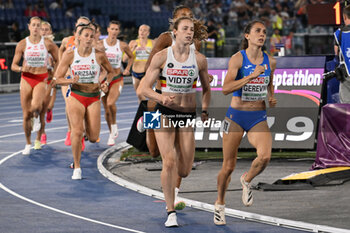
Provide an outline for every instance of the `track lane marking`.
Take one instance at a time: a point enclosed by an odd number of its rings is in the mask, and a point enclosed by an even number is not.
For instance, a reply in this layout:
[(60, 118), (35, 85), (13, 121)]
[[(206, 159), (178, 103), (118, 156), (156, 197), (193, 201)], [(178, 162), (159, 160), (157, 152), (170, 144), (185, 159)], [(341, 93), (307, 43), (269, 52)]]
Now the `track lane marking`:
[[(141, 233), (145, 233), (142, 231), (140, 231), (129, 228), (124, 227), (96, 220), (78, 215), (61, 210), (41, 203), (35, 201), (25, 197), (15, 192), (4, 185), (0, 182), (0, 188), (7, 192), (8, 193), (18, 198), (30, 203), (49, 210), (62, 214), (72, 217), (80, 219), (86, 221), (106, 226), (126, 231), (130, 232)], [(21, 150), (20, 150), (0, 160), (0, 166), (5, 162), (11, 158), (21, 153), (23, 151)], [(48, 143), (46, 144), (52, 144), (60, 142), (62, 142), (66, 139), (61, 139), (59, 140), (52, 141)], [(124, 131), (130, 129), (128, 128), (123, 128), (118, 131)], [(109, 131), (105, 131), (100, 133), (100, 134), (109, 133)]]

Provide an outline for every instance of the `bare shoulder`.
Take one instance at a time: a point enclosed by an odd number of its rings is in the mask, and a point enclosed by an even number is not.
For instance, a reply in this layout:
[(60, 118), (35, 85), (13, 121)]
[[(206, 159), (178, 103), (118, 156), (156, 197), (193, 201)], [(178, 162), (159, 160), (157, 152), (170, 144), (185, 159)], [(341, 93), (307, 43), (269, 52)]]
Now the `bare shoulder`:
[(26, 39), (25, 38), (21, 40), (20, 40), (17, 45), (17, 48), (23, 48), (24, 49), (26, 45)]
[(95, 47), (96, 51), (103, 52), (104, 53), (105, 52), (105, 48), (103, 44), (102, 40), (98, 41), (97, 40)]
[(197, 63), (199, 63), (203, 64), (203, 62), (207, 62), (205, 55), (201, 53), (196, 50), (195, 51), (195, 52)]
[(131, 40), (129, 43), (129, 44), (132, 48), (136, 43), (136, 40)]
[(243, 56), (241, 52), (239, 51), (237, 52), (231, 56), (229, 63), (229, 65), (235, 65), (236, 67), (241, 66), (242, 66), (243, 60)]
[(171, 46), (172, 42), (172, 38), (170, 32), (163, 32), (157, 39), (155, 44), (154, 47), (158, 48), (156, 49), (161, 49)]
[(270, 62), (270, 66), (274, 69), (276, 68), (277, 60), (272, 56), (268, 54), (269, 62)]
[(129, 45), (125, 42), (123, 41), (120, 41), (120, 46), (125, 48), (126, 47)]
[(162, 63), (165, 62), (166, 58), (167, 60), (167, 49), (164, 49), (160, 51), (155, 54), (152, 60), (152, 63), (155, 62), (158, 64), (158, 63)]
[(56, 45), (52, 40), (48, 38), (44, 38), (44, 42), (46, 46), (51, 46)]
[(100, 49), (95, 48), (95, 51), (96, 57), (101, 58), (101, 57), (105, 57), (106, 55), (104, 51)]
[(65, 51), (64, 50), (63, 56), (69, 57), (72, 56), (73, 58), (74, 54), (74, 50), (73, 49), (69, 49)]
[(239, 51), (237, 52), (231, 56), (231, 59), (243, 59), (242, 53)]
[(165, 48), (155, 54), (155, 57), (159, 58), (162, 57), (166, 57), (167, 55), (167, 48)]
[(70, 36), (63, 38), (62, 43), (62, 44), (66, 44), (71, 37), (72, 36)]

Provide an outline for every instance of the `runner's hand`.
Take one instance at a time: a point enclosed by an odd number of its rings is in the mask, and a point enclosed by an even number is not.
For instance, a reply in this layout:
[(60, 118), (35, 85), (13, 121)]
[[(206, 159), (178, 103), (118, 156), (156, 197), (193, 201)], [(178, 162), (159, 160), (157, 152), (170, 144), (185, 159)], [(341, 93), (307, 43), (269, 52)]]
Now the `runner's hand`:
[(126, 69), (123, 71), (123, 76), (130, 76), (130, 71)]
[(72, 79), (71, 80), (71, 84), (74, 84), (78, 82), (79, 80), (79, 76), (78, 75), (74, 75)]
[(174, 105), (174, 102), (175, 96), (168, 96), (162, 95), (161, 104), (165, 106), (169, 106), (167, 107)]
[(265, 70), (264, 66), (258, 65), (257, 65), (253, 73), (251, 74), (252, 78), (252, 79), (257, 78), (257, 77), (265, 72)]
[(105, 93), (107, 93), (109, 89), (109, 84), (106, 82), (108, 81), (104, 82), (103, 82), (100, 87), (101, 87), (101, 90)]
[(268, 101), (269, 103), (269, 107), (275, 107), (277, 103), (277, 99), (276, 99), (273, 97), (269, 97)]
[(210, 84), (213, 80), (213, 75), (212, 75), (208, 73), (209, 78), (209, 82)]

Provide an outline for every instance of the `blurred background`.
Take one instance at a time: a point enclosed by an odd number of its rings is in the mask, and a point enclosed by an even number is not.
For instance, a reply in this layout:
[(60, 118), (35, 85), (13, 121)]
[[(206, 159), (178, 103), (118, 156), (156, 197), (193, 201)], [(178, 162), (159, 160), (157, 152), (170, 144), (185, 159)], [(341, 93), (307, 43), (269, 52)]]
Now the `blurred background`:
[(293, 56), (334, 54), (334, 44), (333, 33), (337, 27), (333, 25), (308, 25), (307, 5), (333, 3), (337, 1), (305, 0), (178, 0), (0, 0), (0, 60), (1, 84), (19, 81), (9, 72), (2, 72), (10, 66), (16, 43), (28, 35), (27, 25), (30, 17), (38, 16), (50, 22), (55, 36), (55, 40), (58, 45), (64, 37), (72, 34), (76, 19), (80, 16), (85, 16), (95, 20), (102, 28), (102, 36), (106, 34), (106, 28), (110, 20), (119, 20), (122, 24), (122, 31), (119, 38), (126, 42), (137, 38), (138, 25), (147, 24), (151, 26), (151, 33), (150, 38), (156, 38), (160, 33), (169, 29), (169, 20), (175, 7), (181, 4), (188, 6), (192, 9), (196, 18), (202, 20), (208, 28), (209, 37), (207, 41), (202, 43), (201, 52), (208, 57), (229, 57), (240, 49), (243, 28), (251, 19), (260, 19), (264, 21), (267, 27), (266, 51), (273, 55), (278, 55), (279, 47), (285, 47), (285, 56)]

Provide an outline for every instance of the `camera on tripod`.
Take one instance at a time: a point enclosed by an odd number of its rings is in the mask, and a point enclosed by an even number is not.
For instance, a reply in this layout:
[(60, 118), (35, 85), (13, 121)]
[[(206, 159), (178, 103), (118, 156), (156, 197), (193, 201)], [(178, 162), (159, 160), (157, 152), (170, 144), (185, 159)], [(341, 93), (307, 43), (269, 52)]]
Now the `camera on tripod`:
[(338, 66), (332, 71), (323, 74), (323, 75), (325, 79), (330, 79), (334, 77), (339, 81), (342, 82), (346, 81), (344, 80), (350, 77), (349, 76), (348, 74), (344, 63), (343, 63)]

